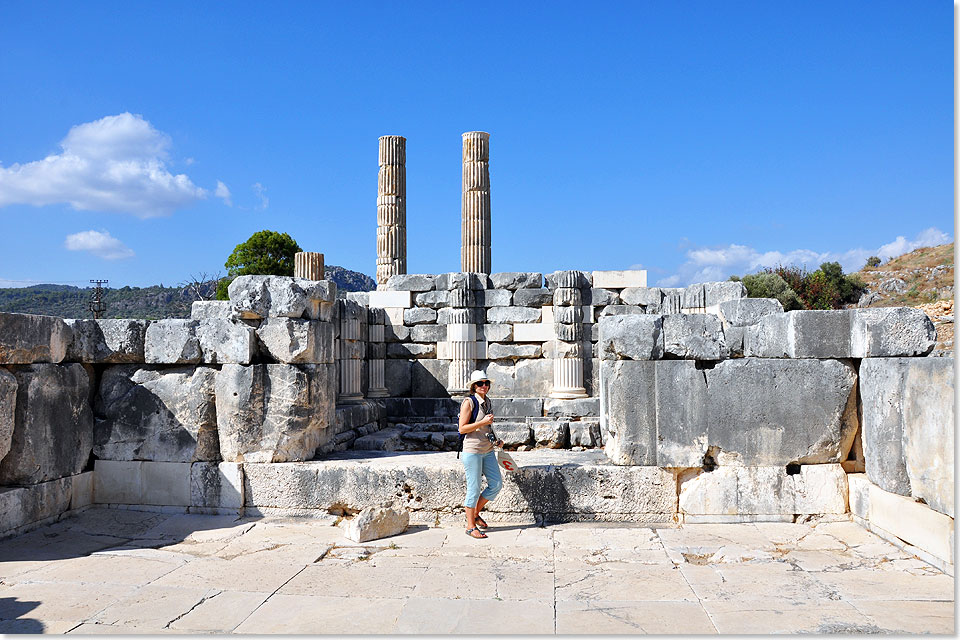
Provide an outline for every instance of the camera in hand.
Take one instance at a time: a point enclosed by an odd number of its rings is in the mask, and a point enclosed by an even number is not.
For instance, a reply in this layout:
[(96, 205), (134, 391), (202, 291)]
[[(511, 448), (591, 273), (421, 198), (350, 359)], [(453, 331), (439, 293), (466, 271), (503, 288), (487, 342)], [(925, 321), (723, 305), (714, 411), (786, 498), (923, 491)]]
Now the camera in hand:
[(491, 432), (492, 433), (487, 433), (485, 434), (487, 439), (492, 443), (496, 444), (497, 442), (497, 437)]

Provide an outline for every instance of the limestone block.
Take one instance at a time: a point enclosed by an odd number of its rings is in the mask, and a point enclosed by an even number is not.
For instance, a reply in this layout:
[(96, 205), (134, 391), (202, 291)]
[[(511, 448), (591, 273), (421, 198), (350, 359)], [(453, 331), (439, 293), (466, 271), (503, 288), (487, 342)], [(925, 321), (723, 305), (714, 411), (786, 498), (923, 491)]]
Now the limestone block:
[(8, 453), (0, 461), (0, 485), (33, 484), (80, 473), (88, 461), (93, 445), (93, 415), (89, 402), (91, 382), (86, 369), (80, 364), (35, 364), (8, 367), (16, 380), (16, 397), (14, 411), (14, 426)]
[(402, 342), (410, 339), (410, 327), (407, 327), (402, 324), (394, 324), (388, 323), (384, 325), (384, 338), (386, 342)]
[(848, 512), (848, 499), (849, 489), (847, 481), (847, 476), (840, 464), (801, 465), (799, 474), (792, 475), (795, 485), (795, 505), (794, 512), (798, 514), (842, 514)]
[(513, 324), (484, 324), (479, 327), (478, 339), (482, 341), (491, 342), (507, 342), (513, 339)]
[(793, 476), (788, 475), (784, 467), (750, 466), (746, 467), (736, 467), (737, 477), (737, 513), (743, 515), (776, 514), (792, 514), (796, 512), (796, 487)]
[(425, 398), (434, 398), (445, 397), (449, 395), (446, 390), (450, 365), (449, 361), (443, 361), (431, 359), (419, 359), (413, 361), (411, 368), (411, 396)]
[(385, 289), (389, 291), (403, 291), (422, 292), (434, 290), (436, 282), (436, 276), (425, 274), (400, 274), (390, 276), (386, 283)]
[(356, 302), (361, 305), (369, 307), (369, 292), (359, 291), (357, 292), (346, 292), (345, 298), (352, 301)]
[(538, 358), (542, 356), (542, 347), (538, 344), (511, 344), (489, 343), (486, 352), (486, 358), (492, 360), (528, 358)]
[(510, 397), (547, 397), (552, 389), (553, 371), (553, 361), (542, 359), (518, 359), (515, 364), (508, 361), (492, 361), (487, 365), (485, 370), (487, 375), (492, 381), (492, 392), (499, 396)]
[(516, 291), (513, 295), (512, 305), (520, 307), (540, 307), (553, 304), (553, 294), (549, 289), (543, 288), (523, 288)]
[(492, 407), (492, 411), (497, 418), (516, 417), (535, 417), (540, 418), (543, 414), (543, 399), (539, 398), (491, 397)]
[(201, 362), (209, 364), (223, 364), (227, 363), (248, 364), (252, 361), (257, 351), (257, 340), (254, 328), (246, 325), (241, 322), (217, 318), (196, 321), (195, 334), (200, 346), (201, 354)]
[(224, 463), (196, 462), (190, 466), (190, 507), (229, 509), (241, 509), (243, 505), (243, 484), (242, 465), (228, 462)]
[(67, 477), (24, 487), (0, 487), (0, 535), (4, 534), (37, 522), (60, 515), (70, 508), (72, 493), (72, 477)]
[(931, 508), (954, 518), (954, 457), (955, 425), (954, 388), (954, 358), (906, 359), (902, 410), (903, 414), (903, 449), (912, 497), (923, 499)]
[(456, 341), (460, 342), (467, 341), (473, 341), (477, 340), (477, 332), (476, 325), (472, 324), (448, 324), (445, 328), (439, 327), (444, 332), (436, 334), (450, 341)]
[(603, 306), (619, 304), (621, 300), (618, 292), (611, 289), (599, 288), (595, 286), (585, 293), (584, 302), (594, 306)]
[(687, 359), (704, 360), (719, 360), (726, 351), (721, 324), (718, 318), (711, 314), (672, 314), (663, 316), (662, 327), (664, 355)]
[(144, 362), (144, 342), (148, 320), (80, 319), (70, 319), (64, 321), (71, 330), (72, 339), (67, 349), (65, 360), (74, 362), (95, 363), (105, 363)]
[(217, 460), (219, 456), (215, 395), (216, 370), (209, 367), (187, 367), (169, 368), (117, 365), (104, 369), (95, 405), (97, 417), (94, 432), (94, 453), (98, 458), (121, 461), (140, 460), (172, 462), (187, 462), (197, 460)]
[(332, 423), (334, 402), (333, 393), (334, 365), (302, 365), (274, 364), (245, 366), (228, 364), (223, 366), (216, 380), (216, 411), (221, 454), (225, 462), (279, 462), (310, 459), (323, 437), (323, 431)]
[(738, 496), (737, 467), (720, 467), (710, 471), (698, 470), (692, 474), (682, 476), (680, 481), (679, 506), (680, 511), (685, 514), (706, 515), (738, 515)]
[(538, 446), (555, 449), (566, 447), (569, 441), (569, 427), (567, 421), (546, 421), (535, 423), (532, 427), (534, 440)]
[(542, 286), (543, 278), (542, 273), (524, 272), (504, 272), (498, 273), (490, 274), (489, 278), (493, 287), (499, 289), (506, 289), (512, 291), (518, 291), (524, 289), (537, 289)]
[(386, 357), (386, 343), (366, 343), (367, 351), (366, 358), (369, 360), (384, 360)]
[(437, 358), (437, 348), (436, 343), (389, 343), (387, 346), (387, 358)]
[(601, 309), (599, 314), (600, 318), (611, 316), (628, 315), (643, 315), (647, 313), (644, 307), (632, 305), (610, 305)]
[(436, 290), (452, 290), (457, 289), (480, 290), (490, 288), (488, 274), (467, 272), (451, 272), (437, 275), (436, 280)]
[(523, 307), (492, 307), (487, 309), (486, 314), (486, 323), (535, 323), (540, 321), (541, 317), (541, 312), (539, 308)]
[(745, 357), (778, 358), (785, 358), (792, 357), (791, 334), (790, 328), (791, 322), (791, 316), (787, 313), (781, 314), (772, 314), (762, 317), (757, 324), (749, 326), (744, 335), (744, 349), (743, 353)]
[(513, 292), (506, 289), (485, 289), (477, 292), (477, 305), (485, 307), (505, 307), (512, 305)]
[(5, 369), (0, 368), (0, 461), (2, 461), (5, 455), (9, 452), (11, 445), (15, 423), (17, 392), (18, 385), (16, 377)]
[(593, 271), (592, 275), (593, 287), (599, 287), (617, 289), (621, 289), (629, 287), (646, 287), (647, 279), (647, 270), (615, 270), (613, 271)]
[(434, 309), (434, 310), (449, 306), (450, 295), (449, 291), (443, 290), (441, 291), (432, 291), (417, 293), (414, 298), (414, 303), (417, 307)]
[(723, 338), (725, 349), (721, 356), (724, 358), (744, 357), (744, 343), (745, 337), (748, 327), (724, 326)]
[(141, 495), (136, 504), (170, 506), (191, 506), (191, 464), (183, 462), (143, 462), (141, 466)]
[(218, 300), (203, 300), (201, 301), (194, 301), (191, 306), (191, 319), (195, 320), (214, 319), (227, 319), (231, 317), (232, 313), (232, 303), (228, 300), (224, 301)]
[(546, 416), (559, 417), (575, 418), (591, 416), (599, 416), (600, 403), (598, 398), (566, 399), (561, 399), (549, 398), (544, 401), (544, 411)]
[(0, 313), (0, 363), (7, 364), (52, 363), (62, 362), (72, 338), (69, 326), (60, 318), (39, 315), (12, 313)]
[(741, 282), (727, 281), (721, 282), (712, 282), (703, 284), (706, 303), (706, 307), (716, 307), (723, 302), (747, 297), (747, 292), (745, 287)]
[(399, 308), (406, 309), (412, 307), (412, 293), (408, 291), (395, 291), (380, 290), (369, 292), (368, 299), (368, 305), (371, 307), (386, 308), (384, 309)]
[(546, 342), (555, 338), (555, 330), (553, 322), (549, 323), (532, 323), (512, 324), (513, 339), (517, 342)]
[(569, 358), (580, 358), (590, 355), (591, 351), (591, 344), (589, 340), (584, 340), (577, 342), (567, 342), (560, 340), (552, 340), (543, 344), (543, 356), (550, 359)]
[(660, 288), (652, 287), (629, 287), (620, 292), (620, 298), (624, 304), (631, 305), (637, 305), (645, 307), (655, 307), (654, 312), (656, 312), (660, 305), (662, 296)]
[(269, 317), (288, 317), (297, 318), (302, 317), (309, 307), (308, 294), (301, 283), (307, 287), (315, 298), (324, 298), (329, 304), (335, 296), (335, 285), (326, 281), (311, 281), (284, 276), (244, 275), (234, 279), (228, 287), (228, 293), (233, 313), (244, 319), (259, 319)]
[(411, 389), (411, 381), (412, 377), (411, 368), (412, 364), (410, 360), (404, 359), (389, 359), (384, 362), (384, 375), (385, 385), (391, 397), (409, 396)]
[[(704, 371), (707, 387), (708, 417), (709, 425), (708, 444), (729, 455), (738, 454), (744, 465), (785, 465), (792, 462), (803, 464), (838, 463), (846, 459), (858, 427), (855, 387), (857, 375), (849, 361), (808, 359), (786, 361), (746, 358), (721, 361), (715, 368)], [(658, 398), (664, 395), (658, 388)]]
[(896, 358), (863, 359), (859, 372), (859, 385), (862, 409), (862, 439), (866, 473), (870, 481), (887, 491), (902, 495), (910, 495), (910, 484), (903, 447), (904, 423), (903, 418), (904, 360)]
[(362, 360), (366, 354), (366, 343), (358, 340), (348, 340), (342, 339), (337, 341), (337, 352), (339, 360)]
[(850, 513), (864, 519), (869, 519), (869, 507), (870, 487), (874, 486), (867, 478), (866, 473), (852, 473), (847, 475), (848, 486), (849, 490), (848, 498)]
[(384, 505), (367, 507), (347, 522), (344, 528), (344, 535), (354, 542), (361, 543), (397, 535), (406, 531), (410, 520), (410, 514), (407, 509), (394, 507), (391, 502)]
[(569, 422), (568, 426), (569, 430), (570, 446), (595, 447), (601, 445), (599, 421), (588, 421), (582, 420)]
[(403, 325), (403, 314), (404, 310), (403, 308), (383, 307), (383, 310), (386, 316), (386, 324)]
[(437, 311), (433, 309), (422, 307), (412, 307), (414, 308), (405, 309), (403, 314), (404, 324), (410, 326), (422, 324), (435, 323), (437, 319)]
[(930, 318), (920, 309), (903, 307), (850, 310), (853, 315), (851, 345), (853, 357), (862, 358), (927, 355), (936, 345), (936, 330)]
[(448, 339), (448, 330), (447, 326), (441, 325), (419, 325), (411, 328), (410, 337), (411, 341), (421, 343), (434, 343)]
[(152, 322), (146, 328), (144, 349), (145, 353), (145, 362), (152, 364), (196, 364), (202, 361), (202, 353), (199, 339), (196, 335), (196, 330), (199, 324), (198, 320), (172, 319), (166, 319)]
[(545, 279), (546, 287), (554, 292), (557, 288), (569, 288), (582, 289), (592, 287), (592, 272), (568, 270), (561, 270), (549, 274), (545, 274)]
[[(505, 447), (515, 447), (530, 444), (532, 436), (532, 431), (529, 425), (524, 422), (496, 422), (493, 426), (494, 432), (499, 439), (503, 440)], [(499, 416), (501, 415), (494, 410), (494, 415)]]
[(483, 322), (485, 314), (483, 309), (465, 308), (459, 308), (446, 307), (438, 310), (438, 314), (437, 323), (441, 325), (454, 324), (479, 323)]
[(598, 345), (601, 360), (621, 359), (646, 360), (662, 358), (663, 352), (663, 317), (658, 315), (620, 315), (600, 318), (600, 339)]
[(600, 362), (601, 412), (601, 424), (605, 454), (617, 465), (657, 465), (657, 445), (656, 378), (655, 361), (604, 360)]
[(764, 316), (783, 313), (783, 306), (778, 300), (770, 298), (745, 298), (724, 301), (719, 304), (719, 315), (725, 326), (744, 327), (758, 323)]
[(912, 499), (884, 491), (879, 486), (871, 485), (869, 489), (869, 510), (867, 519), (872, 527), (876, 526), (900, 539), (952, 564), (954, 563), (954, 519)]
[(755, 466), (739, 467), (720, 467), (708, 472), (698, 471), (681, 477), (679, 504), (682, 513), (692, 515), (799, 515), (842, 514), (847, 512), (847, 477), (839, 464), (804, 465), (798, 474), (789, 475), (784, 467)]
[(583, 323), (583, 308), (580, 306), (575, 306), (573, 307), (556, 307), (554, 310), (554, 323), (570, 324)]
[[(708, 427), (712, 427), (708, 417), (708, 379), (693, 361), (674, 361), (658, 361), (655, 366), (656, 404), (656, 465), (663, 467), (697, 467), (704, 464), (704, 457), (712, 441), (708, 437)], [(644, 376), (640, 382), (646, 386), (647, 380)]]
[(139, 461), (122, 461), (96, 460), (94, 468), (94, 502), (100, 504), (138, 504), (141, 496), (142, 478), (141, 472), (143, 463)]
[[(333, 323), (310, 320), (287, 318), (268, 318), (262, 322), (256, 333), (263, 350), (262, 355), (283, 363), (334, 363), (334, 330)], [(237, 364), (247, 364), (242, 361)], [(206, 349), (203, 354), (206, 358)]]
[(792, 347), (791, 358), (843, 358), (852, 356), (851, 337), (853, 310), (845, 310), (823, 311), (816, 310), (812, 311), (789, 311), (791, 334), (788, 338)]
[(79, 509), (93, 504), (93, 471), (87, 471), (58, 481), (70, 480), (71, 488), (70, 509), (73, 510)]

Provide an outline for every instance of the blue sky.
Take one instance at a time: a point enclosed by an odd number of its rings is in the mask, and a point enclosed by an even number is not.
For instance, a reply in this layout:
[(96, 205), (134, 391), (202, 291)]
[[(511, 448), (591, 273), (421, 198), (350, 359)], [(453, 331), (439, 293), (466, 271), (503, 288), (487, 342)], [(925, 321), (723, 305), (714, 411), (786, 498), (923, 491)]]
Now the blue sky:
[(63, 3), (3, 2), (0, 14), (0, 286), (109, 278), (110, 286), (176, 284), (194, 273), (219, 271), (233, 247), (261, 228), (289, 232), (305, 250), (324, 252), (328, 263), (375, 275), (377, 138), (388, 133), (407, 137), (408, 272), (459, 271), (461, 132), (490, 131), (494, 272), (646, 268), (650, 285), (721, 279), (779, 262), (817, 264), (833, 258), (855, 271), (870, 254), (885, 256), (953, 239), (953, 4), (940, 0), (927, 2), (373, 3)]

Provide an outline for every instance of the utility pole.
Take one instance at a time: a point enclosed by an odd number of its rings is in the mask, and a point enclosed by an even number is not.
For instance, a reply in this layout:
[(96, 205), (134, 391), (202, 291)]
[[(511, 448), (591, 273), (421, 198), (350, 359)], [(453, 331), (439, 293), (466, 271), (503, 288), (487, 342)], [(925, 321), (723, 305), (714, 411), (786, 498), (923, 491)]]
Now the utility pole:
[(109, 280), (90, 280), (90, 283), (94, 283), (96, 287), (93, 292), (90, 300), (88, 304), (88, 308), (92, 312), (95, 319), (101, 318), (105, 309), (105, 305), (102, 298), (103, 296), (103, 292), (102, 285), (107, 284)]

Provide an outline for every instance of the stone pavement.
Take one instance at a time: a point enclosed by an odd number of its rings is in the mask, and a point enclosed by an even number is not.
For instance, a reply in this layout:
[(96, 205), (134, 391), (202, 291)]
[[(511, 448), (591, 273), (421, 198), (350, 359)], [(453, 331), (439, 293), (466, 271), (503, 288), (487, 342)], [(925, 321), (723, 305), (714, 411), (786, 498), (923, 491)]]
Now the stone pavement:
[(342, 633), (585, 634), (624, 633), (925, 632), (949, 634), (954, 632), (954, 579), (847, 521), (813, 525), (773, 523), (667, 526), (569, 524), (541, 526), (493, 523), (487, 540), (468, 539), (462, 528), (413, 526), (405, 534), (365, 544), (350, 543), (330, 519), (255, 519), (92, 508), (72, 517), (0, 543), (0, 633)]

